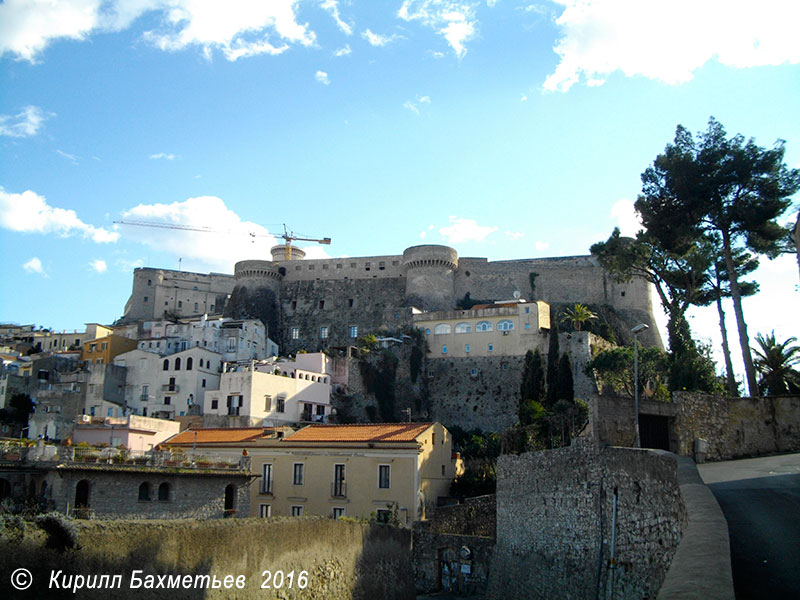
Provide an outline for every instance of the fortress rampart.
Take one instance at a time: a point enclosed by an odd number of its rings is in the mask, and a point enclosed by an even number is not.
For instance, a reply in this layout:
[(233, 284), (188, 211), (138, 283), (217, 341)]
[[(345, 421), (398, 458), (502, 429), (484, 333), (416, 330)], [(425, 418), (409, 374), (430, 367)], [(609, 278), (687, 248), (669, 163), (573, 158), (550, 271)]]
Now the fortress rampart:
[(207, 312), (242, 318), (261, 318), (269, 327), (269, 336), (279, 343), (282, 352), (291, 353), (301, 349), (312, 351), (323, 347), (352, 344), (355, 337), (385, 330), (396, 330), (411, 323), (410, 310), (412, 306), (427, 311), (453, 309), (468, 293), (473, 301), (511, 300), (517, 291), (523, 298), (557, 304), (583, 303), (612, 306), (626, 324), (648, 323), (652, 337), (643, 341), (660, 346), (653, 314), (650, 286), (640, 278), (624, 284), (615, 283), (591, 256), (494, 261), (473, 257), (459, 257), (455, 249), (437, 245), (422, 245), (408, 248), (400, 255), (304, 260), (295, 255), (291, 261), (245, 260), (236, 264), (234, 275), (189, 273), (159, 269), (141, 268), (135, 270), (132, 296), (126, 306), (123, 322), (162, 318), (167, 313), (179, 316), (190, 316)]

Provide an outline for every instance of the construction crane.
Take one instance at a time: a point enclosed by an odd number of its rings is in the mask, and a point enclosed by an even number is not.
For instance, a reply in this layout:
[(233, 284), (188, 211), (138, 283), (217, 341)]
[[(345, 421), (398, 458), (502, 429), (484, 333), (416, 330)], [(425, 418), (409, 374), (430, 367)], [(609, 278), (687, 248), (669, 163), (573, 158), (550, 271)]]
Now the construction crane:
[[(208, 233), (222, 233), (233, 234), (236, 232), (219, 230), (209, 227), (203, 227), (155, 222), (128, 220), (118, 220), (113, 222), (117, 224), (189, 231), (194, 231)], [(296, 236), (293, 231), (287, 229), (286, 224), (283, 224), (284, 233), (277, 236), (284, 239), (284, 259), (287, 261), (291, 260), (292, 254), (292, 241), (307, 241), (314, 242), (325, 245), (331, 245), (331, 238), (327, 237), (321, 239)], [(253, 232), (249, 232), (250, 237), (271, 237), (273, 234), (258, 234)]]

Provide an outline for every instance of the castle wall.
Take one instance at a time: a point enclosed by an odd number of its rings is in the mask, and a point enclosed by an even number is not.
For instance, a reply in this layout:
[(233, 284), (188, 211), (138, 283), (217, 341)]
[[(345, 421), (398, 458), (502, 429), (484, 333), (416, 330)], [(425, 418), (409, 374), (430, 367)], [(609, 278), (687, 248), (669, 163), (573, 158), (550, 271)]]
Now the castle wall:
[[(624, 284), (615, 283), (591, 256), (581, 256), (489, 262), (486, 258), (459, 258), (453, 249), (442, 246), (415, 246), (398, 255), (291, 261), (243, 261), (237, 264), (237, 278), (217, 273), (204, 274), (146, 268), (135, 269), (132, 295), (126, 307), (124, 322), (163, 318), (164, 311), (181, 316), (237, 312), (236, 318), (244, 318), (254, 311), (271, 322), (270, 337), (280, 341), (282, 352), (290, 353), (302, 348), (312, 351), (328, 345), (343, 345), (349, 342), (349, 326), (359, 325), (359, 335), (377, 331), (381, 326), (392, 330), (402, 318), (394, 316), (403, 307), (417, 305), (425, 309), (451, 309), (467, 293), (475, 300), (509, 300), (518, 290), (523, 298), (557, 304), (611, 304), (628, 326), (644, 321), (651, 329), (640, 337), (644, 343), (661, 346), (653, 316), (650, 287), (643, 279)], [(320, 329), (328, 325), (329, 342), (320, 339)], [(261, 265), (268, 275), (259, 275), (258, 269), (243, 269), (247, 265)], [(300, 328), (301, 338), (290, 338), (291, 327)], [(530, 274), (536, 272), (535, 289), (531, 289)], [(354, 307), (360, 313), (356, 323), (352, 316)], [(325, 300), (324, 308), (319, 308), (319, 300)]]
[[(283, 281), (281, 307), (282, 329), (279, 343), (282, 354), (291, 354), (301, 349), (311, 352), (321, 351), (324, 347), (353, 345), (356, 341), (350, 334), (350, 327), (357, 326), (357, 337), (378, 332), (381, 327), (396, 331), (410, 324), (410, 310), (401, 306), (405, 288), (403, 279), (393, 278), (287, 281), (288, 277)], [(321, 327), (327, 327), (327, 339), (321, 337)], [(297, 328), (297, 338), (292, 337), (292, 328)]]

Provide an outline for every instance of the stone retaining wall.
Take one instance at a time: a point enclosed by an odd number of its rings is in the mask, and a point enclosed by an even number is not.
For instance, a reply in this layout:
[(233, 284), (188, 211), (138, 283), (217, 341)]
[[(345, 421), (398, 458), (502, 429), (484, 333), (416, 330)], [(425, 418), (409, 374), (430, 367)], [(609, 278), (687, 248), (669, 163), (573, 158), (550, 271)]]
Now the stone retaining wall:
[[(498, 460), (497, 515), (497, 542), (489, 585), (489, 598), (593, 598), (596, 592), (613, 586), (613, 597), (621, 599), (654, 597), (659, 590), (679, 541), (686, 516), (677, 481), (675, 458), (650, 451), (618, 448), (602, 448), (588, 443), (572, 447), (515, 456), (505, 455)], [(615, 493), (617, 497), (616, 542), (616, 569), (609, 569), (612, 532), (612, 509)]]

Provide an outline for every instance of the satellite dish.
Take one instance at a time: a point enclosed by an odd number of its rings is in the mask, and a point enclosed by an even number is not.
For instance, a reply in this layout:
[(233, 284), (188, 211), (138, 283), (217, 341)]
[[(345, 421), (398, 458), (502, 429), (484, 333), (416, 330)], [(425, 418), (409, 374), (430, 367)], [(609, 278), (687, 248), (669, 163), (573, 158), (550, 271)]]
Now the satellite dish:
[(518, 300), (521, 296), (521, 292), (519, 290), (515, 290), (513, 293), (513, 297)]

